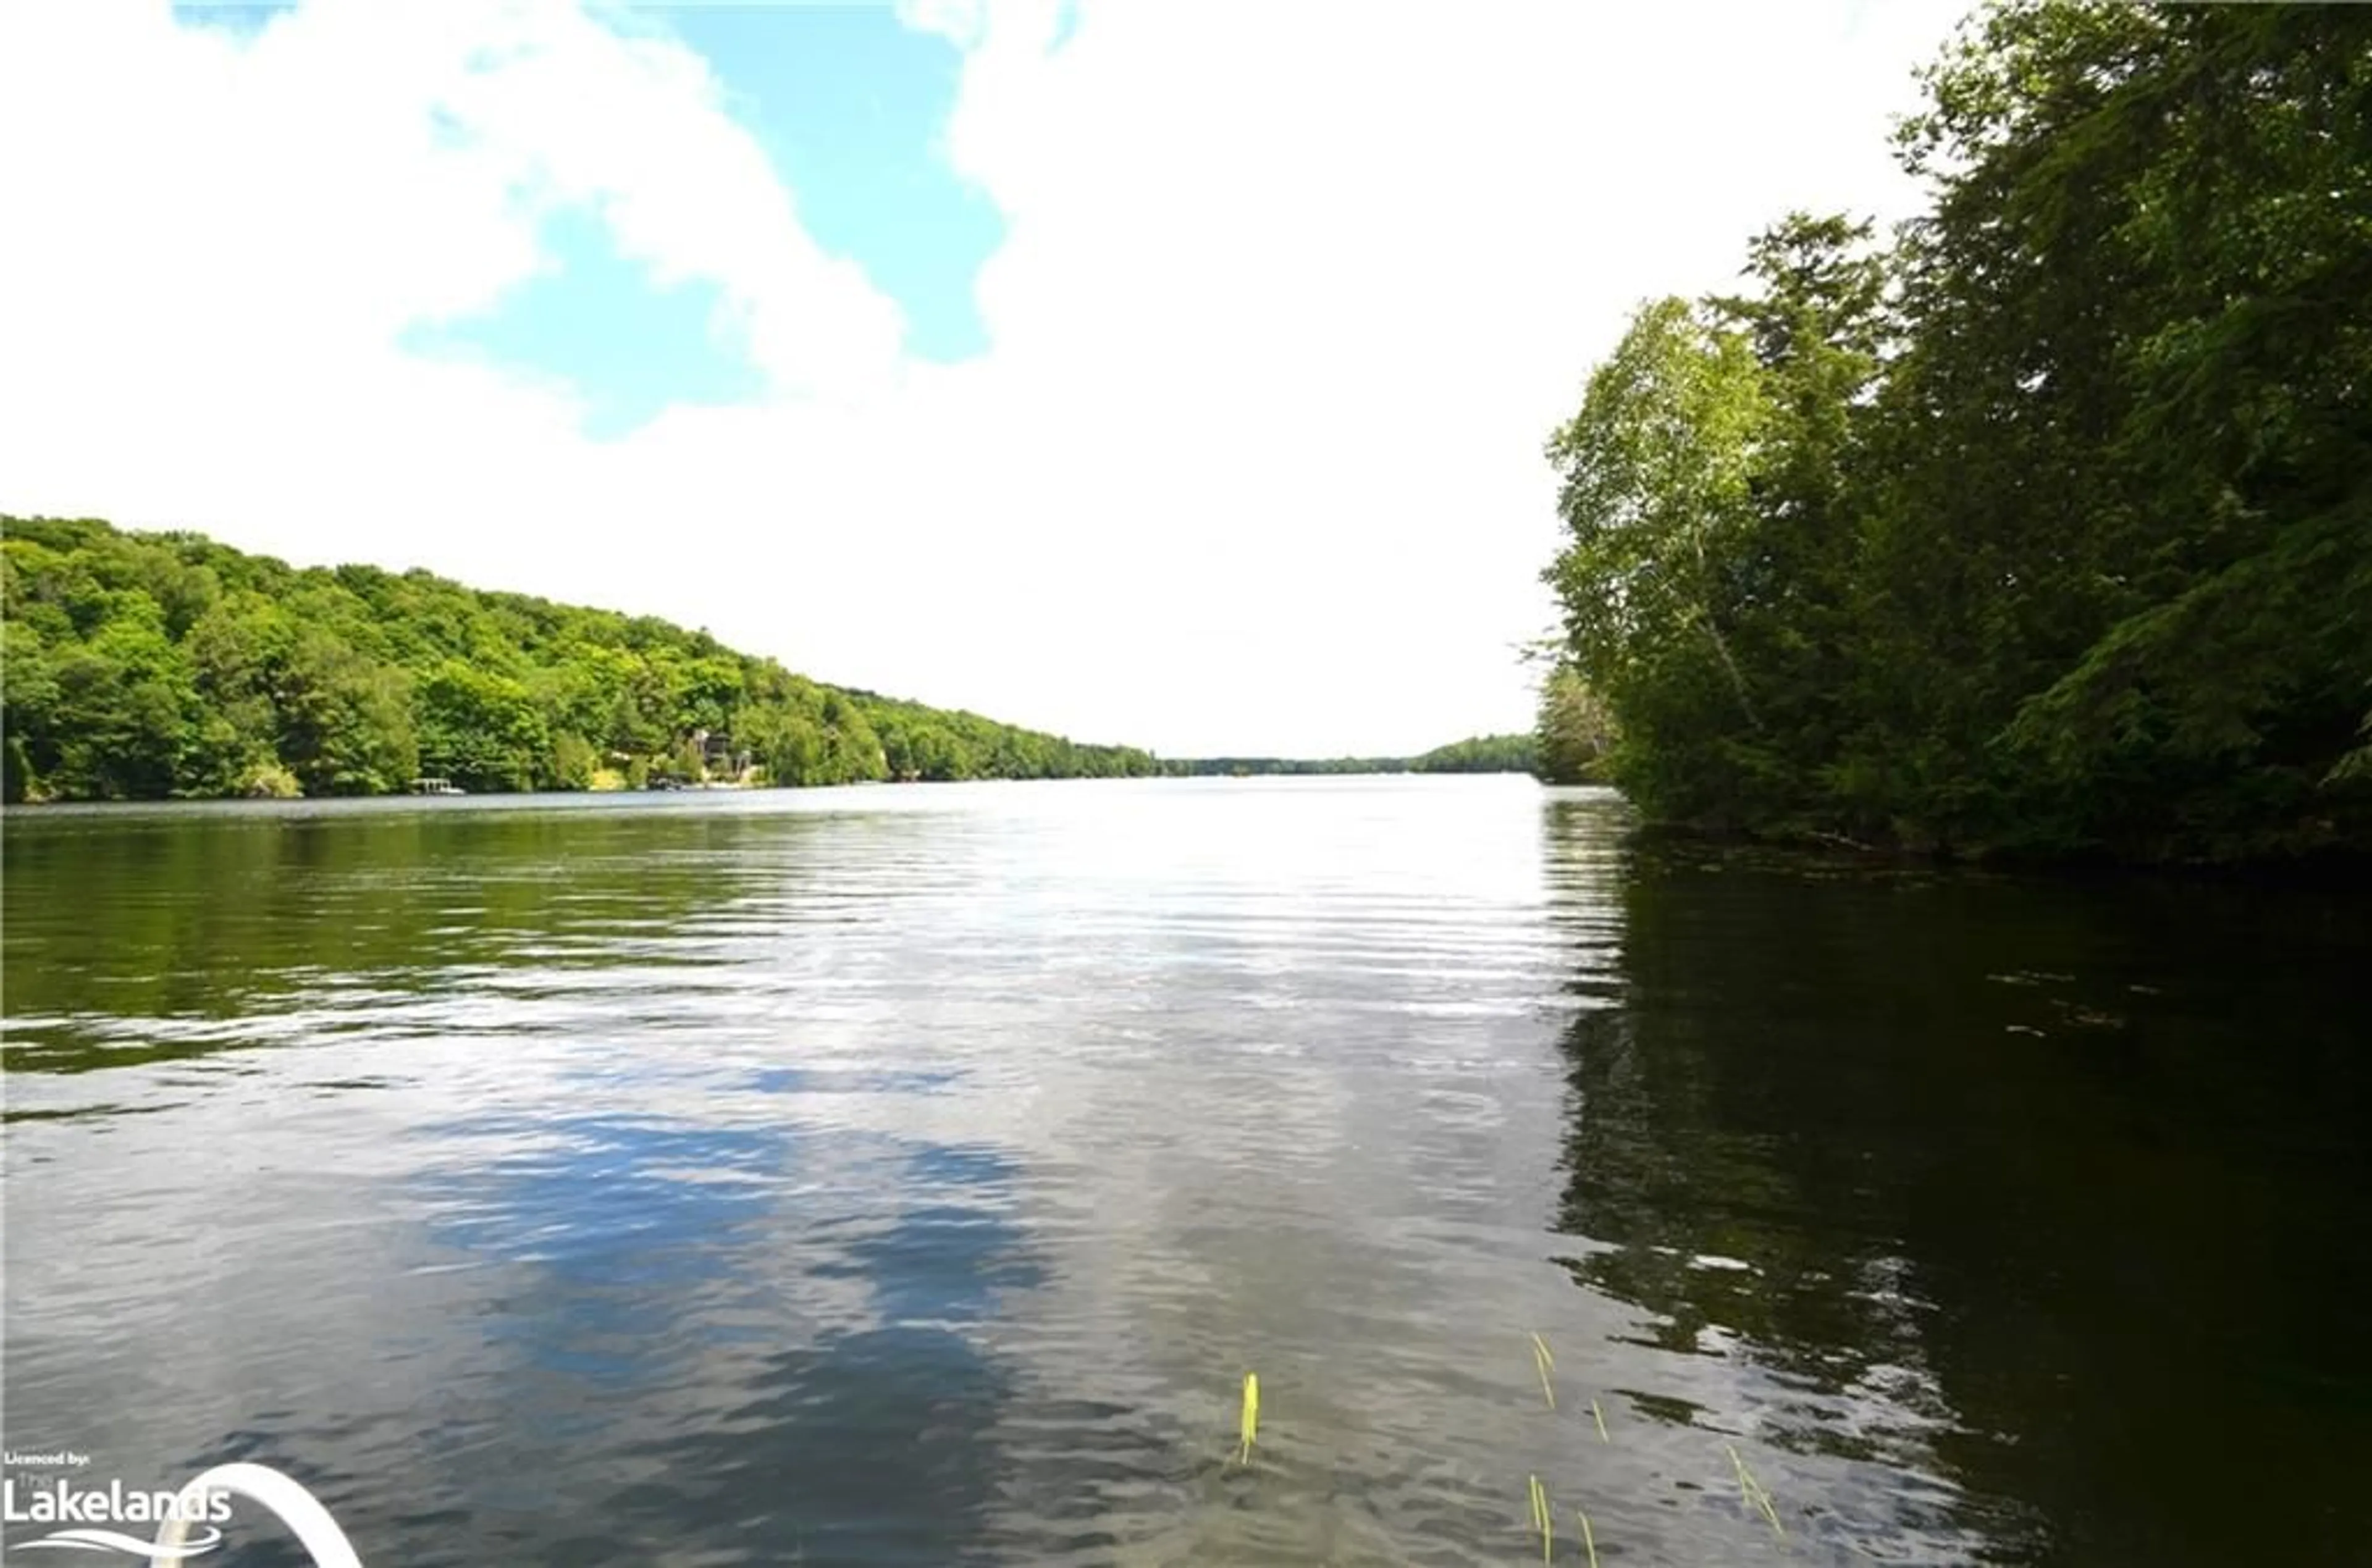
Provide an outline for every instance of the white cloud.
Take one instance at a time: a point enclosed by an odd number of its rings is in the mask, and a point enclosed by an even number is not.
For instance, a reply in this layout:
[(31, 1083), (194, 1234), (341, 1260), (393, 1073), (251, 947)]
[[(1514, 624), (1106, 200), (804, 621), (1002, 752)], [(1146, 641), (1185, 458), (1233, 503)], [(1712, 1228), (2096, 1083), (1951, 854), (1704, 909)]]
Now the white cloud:
[[(192, 527), (300, 561), (365, 559), (687, 620), (820, 676), (1171, 752), (1398, 750), (1529, 720), (1529, 696), (1507, 647), (1549, 619), (1534, 574), (1556, 543), (1540, 444), (1639, 296), (1725, 283), (1750, 231), (1792, 206), (1906, 209), (1884, 127), (1956, 9), (1920, 5), (1430, 7), (1300, 4), (1244, 11), (1135, 3), (1091, 8), (1057, 52), (1058, 6), (918, 7), (913, 17), (971, 45), (949, 153), (1006, 213), (1010, 236), (979, 281), (992, 353), (954, 368), (901, 361), (897, 308), (809, 238), (760, 146), (725, 114), (706, 64), (662, 36), (622, 36), (567, 6), (395, 6), (316, 1), (246, 42), (173, 24), (166, 6), (39, 5), (0, 8), (0, 507)], [(567, 389), (483, 366), (420, 361), (397, 347), (406, 325), (484, 306), (536, 269), (539, 212), (599, 200), (625, 250), (664, 278), (716, 281), (778, 394), (759, 408), (677, 411), (618, 444), (586, 441)]]

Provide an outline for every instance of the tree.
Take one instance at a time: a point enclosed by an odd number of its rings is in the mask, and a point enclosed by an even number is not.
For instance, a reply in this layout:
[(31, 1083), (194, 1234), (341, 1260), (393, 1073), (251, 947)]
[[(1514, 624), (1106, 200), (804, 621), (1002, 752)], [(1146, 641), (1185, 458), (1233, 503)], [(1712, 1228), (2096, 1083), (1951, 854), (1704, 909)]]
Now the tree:
[(1757, 796), (1750, 809), (1765, 820), (1798, 823), (1817, 818), (1834, 781), (1827, 775), (1855, 722), (1848, 693), (1856, 631), (1855, 573), (1866, 498), (1860, 492), (1874, 390), (1881, 370), (1887, 327), (1888, 264), (1866, 223), (1796, 212), (1755, 238), (1749, 247), (1748, 292), (1710, 302), (1716, 318), (1746, 332), (1754, 349), (1762, 409), (1749, 467), (1749, 522), (1732, 534), (1730, 570), (1737, 598), (1731, 640), (1737, 663), (1758, 695)]
[[(1959, 324), (2004, 292), (2035, 342), (2021, 357), (1994, 332), (1958, 344), (1930, 331), (1923, 369), (2006, 403), (2019, 395), (2034, 409), (2012, 450), (2020, 462), (2049, 453), (2080, 498), (2064, 540), (2030, 528), (2007, 541), (2026, 582), (2017, 634), (2035, 656), (2002, 682), (1996, 763), (2029, 784), (2017, 802), (2036, 841), (2217, 855), (2338, 842), (2368, 806), (2347, 759), (2372, 720), (2372, 430), (2363, 414), (2372, 352), (2372, 17), (2345, 7), (2169, 8), (2017, 5), (1997, 9), (1934, 77), (1936, 110), (1911, 128), (1913, 166), (1943, 170), (1937, 212), (1923, 234), (1922, 318)], [(2017, 288), (1986, 289), (1985, 270), (2007, 270)]]
[(1561, 663), (1543, 684), (1536, 744), (1537, 769), (1541, 778), (1549, 784), (1566, 784), (1604, 782), (1608, 758), (1614, 747), (1615, 730), (1611, 713), (1576, 668)]
[(535, 787), (551, 747), (541, 713), (520, 682), (484, 673), (459, 660), (448, 660), (419, 684), (414, 696), (421, 767), (471, 790), (521, 790)]
[(1615, 707), (1623, 729), (1612, 761), (1616, 774), (1653, 810), (1681, 818), (1724, 818), (1736, 808), (1743, 751), (1761, 726), (1756, 703), (1730, 641), (1740, 586), (1735, 566), (1752, 527), (1751, 459), (1766, 411), (1758, 366), (1745, 334), (1718, 326), (1705, 310), (1675, 297), (1643, 306), (1610, 360), (1592, 374), (1580, 412), (1551, 438), (1547, 452), (1564, 482), (1558, 504), (1569, 541), (1547, 575), (1565, 606), (1566, 653), (1577, 671)]
[(1881, 252), (1860, 225), (1796, 214), (1753, 241), (1740, 297), (1648, 307), (1591, 383), (1580, 414), (1552, 443), (1570, 541), (1551, 575), (1566, 606), (1566, 659), (1616, 721), (1611, 772), (1652, 818), (1780, 834), (1848, 835), (1954, 852), (2228, 858), (2372, 844), (2372, 424), (2363, 415), (2372, 361), (2372, 11), (2334, 7), (2140, 7), (2092, 0), (2012, 0), (1984, 9), (1927, 75), (1928, 107), (1902, 128), (1905, 167), (1929, 182), (1933, 204)]
[[(375, 794), (404, 788), (418, 771), (420, 748), (406, 682), (401, 673), (373, 664), (343, 640), (326, 632), (308, 628), (296, 636), (278, 672), (273, 692), (280, 720), (279, 754), (309, 794), (342, 795)], [(454, 738), (455, 730), (488, 721), (489, 710), (457, 703), (450, 687), (440, 687), (435, 694), (423, 693), (446, 744), (471, 750)], [(518, 776), (513, 771), (483, 772), (468, 763), (464, 770), (479, 779)], [(506, 714), (497, 723), (517, 723), (517, 714)]]
[(187, 668), (160, 627), (142, 620), (123, 619), (107, 621), (93, 637), (55, 665), (57, 705), (51, 726), (57, 746), (56, 781), (62, 792), (104, 799), (163, 797), (177, 793), (186, 749), (192, 740), (192, 698)]
[(546, 773), (553, 786), (564, 790), (585, 790), (592, 787), (599, 759), (589, 742), (574, 731), (564, 731), (552, 737), (551, 760)]
[(26, 801), (34, 781), (30, 761), (22, 739), (17, 735), (11, 734), (0, 738), (0, 803), (14, 805)]

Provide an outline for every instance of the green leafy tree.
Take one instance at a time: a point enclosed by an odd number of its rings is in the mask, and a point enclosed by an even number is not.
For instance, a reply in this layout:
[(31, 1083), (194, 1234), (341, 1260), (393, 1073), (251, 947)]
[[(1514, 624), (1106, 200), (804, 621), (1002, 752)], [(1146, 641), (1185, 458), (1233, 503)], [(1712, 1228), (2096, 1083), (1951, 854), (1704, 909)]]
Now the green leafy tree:
[(111, 620), (54, 667), (58, 699), (51, 726), (58, 748), (54, 777), (62, 793), (100, 799), (159, 797), (176, 794), (186, 752), (193, 741), (193, 697), (188, 669), (161, 627), (142, 617)]
[(533, 788), (551, 745), (541, 714), (525, 686), (515, 680), (485, 673), (457, 659), (445, 662), (420, 682), (415, 693), (420, 765), (430, 774), (448, 778), (471, 790), (517, 790)]
[(2345, 6), (2142, 7), (2094, 0), (2012, 0), (1982, 9), (1926, 75), (1929, 105), (1902, 127), (1901, 153), (1933, 201), (1883, 251), (1858, 225), (1796, 215), (1753, 242), (1741, 296), (1645, 308), (1552, 445), (1569, 541), (1551, 575), (1565, 606), (1564, 659), (1610, 715), (1611, 773), (1654, 819), (1789, 835), (1845, 836), (1958, 852), (2232, 858), (2372, 844), (2372, 14)]
[(590, 743), (574, 731), (564, 731), (552, 736), (551, 761), (546, 772), (553, 787), (564, 790), (577, 791), (592, 788), (599, 758)]
[(0, 801), (10, 805), (22, 803), (27, 799), (35, 781), (29, 754), (20, 737), (11, 734), (0, 738)]
[[(408, 682), (401, 672), (376, 665), (338, 636), (308, 629), (296, 635), (275, 681), (274, 697), (280, 718), (279, 754), (309, 794), (342, 795), (372, 794), (402, 789), (420, 768), (420, 751)], [(450, 690), (441, 688), (435, 696), (423, 692), (424, 714), (433, 714), (448, 747), (462, 729), (484, 721), (491, 710), (455, 705)], [(519, 723), (518, 714), (506, 712), (499, 722), (506, 726)], [(519, 776), (509, 772), (471, 774), (483, 778)]]
[(1543, 684), (1536, 741), (1537, 770), (1545, 782), (1567, 784), (1604, 782), (1608, 759), (1614, 748), (1615, 731), (1611, 712), (1576, 668), (1560, 663)]
[(1547, 451), (1563, 482), (1558, 504), (1569, 541), (1547, 575), (1564, 604), (1568, 657), (1621, 714), (1623, 737), (1612, 758), (1616, 775), (1658, 815), (1722, 819), (1740, 805), (1743, 756), (1762, 728), (1757, 702), (1733, 645), (1743, 596), (1734, 565), (1751, 532), (1755, 446), (1768, 415), (1761, 373), (1746, 334), (1716, 324), (1707, 310), (1669, 297), (1641, 308), (1610, 360), (1592, 374), (1580, 412), (1552, 436)]
[(2372, 430), (2364, 414), (2372, 348), (2372, 15), (2346, 7), (2165, 8), (2021, 4), (1988, 11), (1931, 75), (1932, 110), (1905, 128), (1908, 161), (1936, 179), (1937, 205), (1914, 234), (1901, 420), (1982, 435), (1983, 459), (1957, 473), (1906, 439), (1902, 484), (1920, 536), (1941, 525), (1972, 530), (1989, 591), (1973, 615), (1903, 553), (1886, 562), (1913, 604), (1950, 610), (1958, 645), (1974, 655), (1955, 752), (2003, 798), (1997, 832), (2052, 848), (2104, 844), (2134, 853), (2234, 854), (2343, 840), (2366, 806), (2343, 762), (2372, 716)]

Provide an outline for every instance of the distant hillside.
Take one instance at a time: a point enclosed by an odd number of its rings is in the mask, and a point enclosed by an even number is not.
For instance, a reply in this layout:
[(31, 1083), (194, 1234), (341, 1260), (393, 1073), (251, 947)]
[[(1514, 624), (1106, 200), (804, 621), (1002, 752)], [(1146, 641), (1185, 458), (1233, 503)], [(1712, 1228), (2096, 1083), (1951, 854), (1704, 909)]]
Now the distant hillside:
[(1475, 737), (1435, 749), (1411, 761), (1410, 771), (1421, 772), (1534, 772), (1538, 771), (1537, 743), (1530, 733)]
[(1440, 747), (1417, 757), (1313, 759), (1223, 757), (1166, 760), (1158, 765), (1162, 773), (1191, 776), (1436, 772), (1532, 772), (1536, 771), (1536, 742), (1530, 735), (1504, 735), (1473, 738)]
[(5, 664), (6, 788), (9, 800), (388, 794), (433, 776), (469, 791), (566, 790), (721, 781), (807, 785), (887, 779), (1040, 778), (1151, 774), (1157, 760), (1140, 749), (1085, 745), (977, 716), (821, 684), (666, 621), (467, 587), (419, 570), (399, 575), (363, 565), (300, 570), (188, 533), (128, 533), (99, 521), (0, 517), (0, 664)]

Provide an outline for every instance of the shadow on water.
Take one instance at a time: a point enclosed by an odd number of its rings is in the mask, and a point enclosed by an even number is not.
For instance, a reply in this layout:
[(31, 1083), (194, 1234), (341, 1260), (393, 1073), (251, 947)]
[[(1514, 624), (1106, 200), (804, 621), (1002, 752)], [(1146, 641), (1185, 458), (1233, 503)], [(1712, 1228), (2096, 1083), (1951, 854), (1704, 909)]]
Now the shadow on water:
[[(495, 1121), (453, 1126), (456, 1146), (517, 1144), (420, 1183), (454, 1267), (485, 1264), (501, 1283), (479, 1298), (471, 1337), (493, 1359), (455, 1387), (424, 1390), (401, 1451), (379, 1450), (354, 1474), (306, 1467), (352, 1434), (318, 1428), (241, 1434), (189, 1458), (189, 1469), (240, 1457), (279, 1465), (310, 1481), (362, 1543), (411, 1568), (489, 1562), (545, 1564), (692, 1562), (919, 1564), (988, 1562), (988, 1515), (1006, 1469), (994, 1434), (1012, 1395), (1012, 1376), (974, 1337), (1002, 1292), (1029, 1288), (1040, 1274), (1017, 1232), (998, 1214), (1017, 1174), (1000, 1154), (811, 1129), (737, 1130), (600, 1114), (526, 1129)], [(866, 1191), (910, 1195), (889, 1214), (844, 1184), (861, 1171)], [(299, 1567), (301, 1556), (262, 1540), (251, 1562)], [(402, 1346), (379, 1343), (372, 1353), (400, 1361)]]
[[(2372, 1186), (2372, 994), (2359, 981), (2372, 925), (2360, 899), (2154, 880), (2076, 882), (1893, 870), (1633, 838), (1621, 852), (1621, 961), (1581, 981), (1566, 1045), (1570, 1115), (1560, 1228), (1601, 1244), (1565, 1260), (1577, 1281), (1640, 1309), (1639, 1338), (1667, 1353), (1730, 1358), (1763, 1378), (1754, 1436), (1779, 1448), (1941, 1475), (1959, 1523), (1996, 1562), (2156, 1564), (2357, 1561), (2354, 1497), (2372, 1456), (2372, 1377), (2362, 1356), (2372, 1244), (2361, 1204)], [(1604, 802), (1551, 803), (1551, 867), (1605, 853)], [(1642, 1413), (1677, 1423), (1703, 1422), (1703, 1411), (1641, 1390)]]

